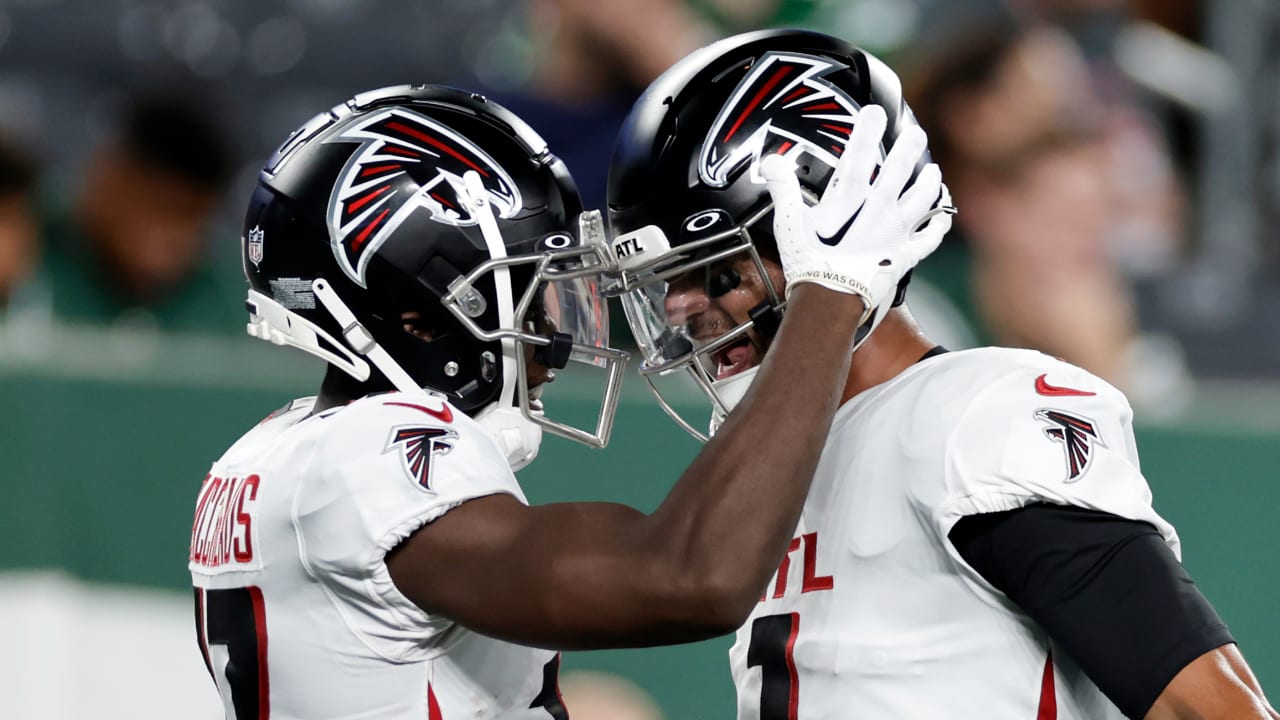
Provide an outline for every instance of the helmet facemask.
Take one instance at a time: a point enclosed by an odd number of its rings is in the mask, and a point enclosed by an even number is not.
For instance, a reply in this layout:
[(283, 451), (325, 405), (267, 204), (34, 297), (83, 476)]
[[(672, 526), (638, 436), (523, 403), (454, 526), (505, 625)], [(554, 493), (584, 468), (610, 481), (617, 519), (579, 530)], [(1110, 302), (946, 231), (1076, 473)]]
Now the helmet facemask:
[[(608, 347), (608, 313), (604, 290), (612, 264), (605, 245), (601, 217), (596, 210), (579, 215), (579, 242), (562, 235), (563, 247), (550, 246), (540, 253), (507, 257), (493, 214), (479, 205), (487, 203), (481, 191), (476, 207), (480, 226), (493, 257), (451, 283), (441, 303), (478, 340), (502, 343), (503, 390), (491, 409), (517, 408), (523, 418), (557, 435), (595, 447), (603, 447), (609, 440), (627, 353)], [(537, 388), (537, 397), (531, 394), (527, 360), (530, 356), (552, 371), (566, 368), (571, 363), (582, 369), (591, 368), (605, 371), (601, 400), (591, 429), (549, 417), (544, 407), (550, 403), (547, 384)], [(486, 277), (495, 285), (499, 326), (488, 331), (475, 320), (486, 311), (484, 295), (474, 288)], [(516, 296), (518, 277), (529, 277)]]
[[(487, 351), (479, 353), (494, 376), (501, 372), (501, 386), (496, 398), (473, 415), (489, 431), (517, 471), (535, 458), (543, 429), (593, 447), (603, 447), (610, 437), (627, 353), (609, 347), (607, 302), (603, 290), (612, 268), (598, 211), (579, 215), (579, 239), (558, 233), (543, 240), (544, 251), (510, 256), (482, 188), (470, 195), (491, 258), (454, 280), (439, 302), (478, 344), (497, 343), (501, 358)], [(329, 362), (362, 383), (371, 380), (375, 367), (397, 391), (418, 393), (423, 391), (446, 398), (450, 395), (414, 380), (414, 368), (388, 351), (384, 344), (404, 349), (404, 342), (380, 343), (328, 280), (321, 278), (310, 283), (317, 304), (331, 316), (342, 332), (335, 335), (256, 290), (249, 290), (250, 334), (277, 344), (297, 347)], [(572, 364), (605, 371), (598, 409), (589, 428), (548, 416), (543, 409), (545, 388), (530, 388), (528, 361), (529, 357), (554, 371)], [(498, 325), (488, 330), (477, 321), (492, 301), (497, 307)], [(457, 372), (457, 362), (444, 362), (444, 373)], [(491, 288), (489, 300), (477, 287)], [(431, 342), (414, 337), (407, 342)]]
[[(738, 372), (725, 383), (683, 361), (688, 353), (657, 351), (663, 330), (678, 331), (659, 311), (665, 288), (654, 288), (647, 299), (638, 288), (667, 280), (647, 271), (662, 263), (687, 262), (686, 249), (717, 231), (729, 230), (747, 244), (772, 235), (768, 227), (755, 228), (769, 212), (769, 198), (758, 164), (767, 155), (780, 154), (794, 161), (810, 204), (826, 189), (855, 125), (860, 109), (873, 104), (884, 108), (887, 118), (881, 150), (887, 153), (904, 130), (918, 124), (903, 98), (899, 77), (879, 59), (837, 38), (806, 30), (772, 29), (745, 33), (720, 40), (674, 64), (644, 91), (622, 123), (610, 166), (608, 201), (611, 225), (617, 238), (612, 244), (632, 296), (627, 302), (629, 321), (645, 352), (645, 380), (682, 375), (711, 400), (714, 415), (721, 418), (751, 382)], [(892, 304), (883, 302), (869, 313), (855, 336), (855, 348), (888, 313)], [(751, 325), (759, 336), (762, 320), (779, 321), (781, 302), (752, 314)], [(661, 403), (682, 427), (698, 437), (706, 437), (674, 412), (668, 398), (659, 393)], [(927, 155), (919, 160), (917, 172), (929, 162)], [(713, 347), (698, 348), (703, 356)]]
[[(758, 364), (723, 378), (717, 378), (725, 354), (748, 341), (758, 346), (761, 356), (768, 348), (784, 310), (783, 288), (775, 284), (755, 242), (768, 235), (766, 221), (771, 217), (771, 203), (753, 214), (743, 224), (719, 230), (671, 248), (664, 233), (654, 225), (613, 238), (613, 249), (628, 248), (631, 253), (618, 259), (622, 274), (623, 308), (643, 357), (640, 373), (667, 414), (693, 436), (705, 442), (744, 395), (758, 368)], [(749, 311), (749, 318), (715, 337), (696, 338), (682, 316), (669, 317), (667, 302), (672, 280), (694, 273), (704, 273), (707, 279), (707, 296), (713, 303), (718, 296), (715, 285), (726, 281), (717, 275), (731, 262), (747, 258), (759, 276), (763, 299)], [(692, 388), (706, 397), (712, 409), (711, 432), (705, 433), (696, 428), (699, 422), (683, 416), (671, 400), (689, 393)], [(695, 215), (691, 222), (698, 229)]]
[[(250, 290), (250, 334), (275, 343), (295, 346), (322, 358), (357, 382), (346, 394), (399, 390), (437, 395), (486, 426), (514, 468), (532, 460), (544, 429), (593, 446), (603, 446), (610, 432), (625, 353), (609, 348), (604, 286), (615, 273), (596, 212), (584, 214), (579, 193), (567, 169), (535, 131), (511, 112), (479, 95), (436, 85), (403, 86), (368, 91), (316, 116), (292, 134), (262, 169), (246, 215), (241, 249)], [(589, 422), (573, 423), (550, 418), (539, 406), (542, 365), (558, 369), (571, 363), (605, 370), (599, 409)]]

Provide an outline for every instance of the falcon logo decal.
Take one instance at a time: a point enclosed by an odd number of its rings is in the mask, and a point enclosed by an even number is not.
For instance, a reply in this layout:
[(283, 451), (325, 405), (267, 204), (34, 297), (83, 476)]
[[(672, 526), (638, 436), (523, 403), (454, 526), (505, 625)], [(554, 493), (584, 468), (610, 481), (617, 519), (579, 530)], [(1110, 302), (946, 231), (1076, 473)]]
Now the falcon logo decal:
[(1035, 412), (1036, 419), (1049, 423), (1049, 427), (1043, 429), (1046, 436), (1052, 440), (1061, 443), (1065, 448), (1068, 474), (1066, 482), (1074, 482), (1087, 471), (1092, 457), (1095, 444), (1106, 447), (1096, 428), (1096, 424), (1091, 420), (1057, 410), (1041, 409)]
[(848, 140), (859, 105), (846, 93), (822, 77), (848, 67), (824, 58), (796, 53), (767, 53), (755, 63), (722, 109), (701, 150), (699, 172), (701, 180), (712, 187), (726, 187), (734, 173), (749, 161), (753, 179), (762, 183), (757, 167), (761, 156), (776, 153), (787, 155), (805, 152), (834, 168)]
[(466, 202), (463, 175), (470, 170), (478, 173), (498, 218), (512, 218), (522, 207), (522, 200), (513, 178), (484, 151), (438, 121), (399, 107), (374, 113), (328, 142), (358, 142), (362, 144), (347, 162), (331, 193), (327, 214), (331, 244), (341, 267), (351, 279), (364, 288), (367, 265), (374, 252), (405, 219), (419, 209), (426, 209), (433, 221), (456, 226), (471, 226), (477, 223)]
[(434, 427), (401, 427), (393, 430), (387, 451), (400, 448), (402, 452), (401, 459), (405, 470), (420, 487), (426, 490), (431, 490), (432, 459), (436, 455), (447, 454), (453, 447), (451, 440), (457, 439), (456, 431)]

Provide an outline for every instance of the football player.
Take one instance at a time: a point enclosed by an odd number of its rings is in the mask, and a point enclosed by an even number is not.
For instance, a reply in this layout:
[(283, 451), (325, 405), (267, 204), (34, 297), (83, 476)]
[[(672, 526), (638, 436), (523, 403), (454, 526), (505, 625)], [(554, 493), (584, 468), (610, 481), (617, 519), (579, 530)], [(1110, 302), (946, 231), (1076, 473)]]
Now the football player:
[[(1141, 718), (1277, 718), (1223, 622), (1180, 564), (1175, 530), (1152, 509), (1149, 486), (1139, 470), (1129, 404), (1117, 389), (1076, 367), (1032, 351), (996, 347), (949, 353), (929, 341), (904, 304), (906, 276), (891, 303), (876, 307), (864, 326), (800, 521), (774, 578), (758, 588), (757, 605), (729, 653), (741, 720), (813, 720), (819, 718), (983, 718), (991, 720)], [(642, 371), (677, 422), (699, 437), (706, 426), (678, 414), (663, 396), (667, 380), (688, 376), (708, 395), (716, 439), (750, 402), (800, 389), (764, 390), (759, 383), (778, 345), (779, 318), (809, 284), (860, 293), (859, 285), (824, 258), (806, 255), (846, 227), (849, 207), (859, 208), (852, 225), (877, 217), (859, 181), (885, 162), (879, 152), (850, 163), (862, 133), (899, 139), (916, 126), (894, 73), (876, 58), (833, 37), (782, 29), (736, 36), (691, 54), (654, 82), (633, 108), (616, 148), (607, 192), (613, 243), (623, 254), (628, 319), (645, 355)]]
[[(528, 507), (513, 472), (535, 458), (543, 430), (602, 447), (610, 431), (625, 354), (608, 346), (604, 291), (621, 277), (597, 212), (583, 213), (573, 181), (539, 136), (514, 115), (476, 95), (436, 86), (403, 86), (362, 94), (319, 115), (295, 131), (266, 164), (248, 208), (242, 242), (251, 336), (318, 355), (329, 364), (317, 397), (295, 400), (252, 429), (214, 463), (198, 497), (190, 550), (199, 646), (230, 718), (566, 718), (556, 687), (558, 649), (652, 645), (702, 639), (740, 626), (787, 546), (847, 373), (857, 327), (872, 308), (888, 302), (895, 282), (939, 242), (950, 221), (931, 208), (943, 190), (937, 169), (910, 179), (926, 143), (920, 130), (898, 145), (874, 184), (864, 212), (880, 218), (878, 227), (853, 226), (829, 252), (832, 265), (864, 288), (860, 297), (811, 285), (796, 292), (772, 354), (759, 370), (759, 389), (695, 460), (652, 516), (604, 502)], [(560, 419), (543, 389), (570, 362), (604, 371), (604, 388), (594, 425), (579, 428)]]

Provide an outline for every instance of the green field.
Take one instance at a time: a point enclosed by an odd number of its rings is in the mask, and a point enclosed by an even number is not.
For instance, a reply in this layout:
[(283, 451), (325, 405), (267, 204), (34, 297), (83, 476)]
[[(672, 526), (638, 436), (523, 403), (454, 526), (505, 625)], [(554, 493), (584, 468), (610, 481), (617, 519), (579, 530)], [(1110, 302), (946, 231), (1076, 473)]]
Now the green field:
[[(8, 499), (0, 508), (0, 570), (59, 568), (83, 580), (165, 589), (186, 598), (186, 554), (194, 495), (210, 462), (245, 429), (295, 395), (307, 394), (320, 371), (313, 361), (253, 343), (161, 340), (133, 341), (101, 333), (50, 337), (38, 354), (8, 343), (0, 351), (0, 481)], [(1138, 428), (1144, 470), (1154, 490), (1157, 509), (1180, 529), (1186, 565), (1229, 623), (1266, 687), (1280, 688), (1280, 639), (1275, 626), (1276, 599), (1280, 594), (1280, 566), (1273, 554), (1280, 538), (1274, 516), (1280, 504), (1280, 416), (1265, 394), (1275, 390), (1261, 387), (1249, 392), (1207, 394), (1183, 423)], [(611, 447), (598, 452), (554, 438), (545, 442), (542, 457), (520, 477), (532, 502), (574, 499), (612, 500), (651, 510), (698, 447), (662, 415), (634, 376), (629, 377)], [(728, 637), (692, 646), (638, 651), (585, 653), (569, 656), (565, 666), (604, 668), (628, 676), (657, 696), (671, 718), (727, 718), (734, 697), (725, 656)]]

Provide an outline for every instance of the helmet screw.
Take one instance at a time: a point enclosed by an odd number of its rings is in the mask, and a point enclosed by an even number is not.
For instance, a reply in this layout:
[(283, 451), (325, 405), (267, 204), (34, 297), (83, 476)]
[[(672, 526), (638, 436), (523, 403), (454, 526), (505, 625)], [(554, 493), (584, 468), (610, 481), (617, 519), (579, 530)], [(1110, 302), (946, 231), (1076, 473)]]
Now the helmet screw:
[(449, 377), (455, 377), (459, 371), (459, 366), (456, 362), (450, 361), (444, 365), (444, 373)]

